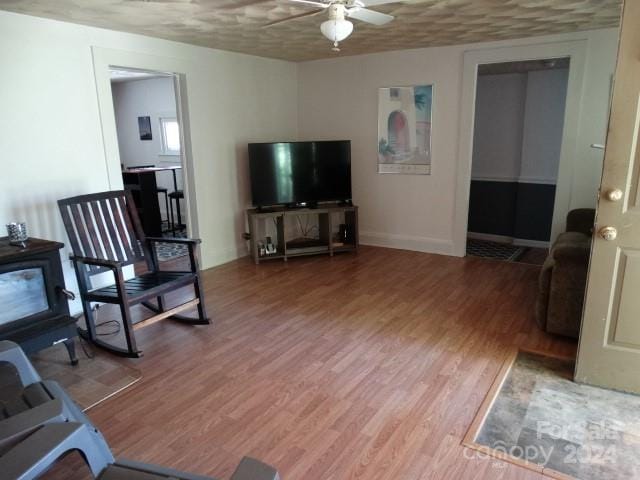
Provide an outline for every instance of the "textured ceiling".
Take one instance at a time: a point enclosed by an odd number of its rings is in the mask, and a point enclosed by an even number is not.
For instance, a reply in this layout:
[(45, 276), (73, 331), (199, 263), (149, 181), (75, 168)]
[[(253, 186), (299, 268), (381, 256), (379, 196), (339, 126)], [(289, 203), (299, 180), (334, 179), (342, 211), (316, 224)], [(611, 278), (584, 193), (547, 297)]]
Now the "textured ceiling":
[(0, 9), (32, 15), (141, 34), (198, 45), (268, 57), (297, 61), (422, 47), (448, 45), (517, 38), (619, 26), (621, 0), (410, 0), (371, 8), (396, 16), (395, 21), (383, 26), (374, 26), (354, 20), (354, 33), (341, 44), (341, 53), (331, 52), (331, 43), (320, 34), (319, 25), (325, 18), (326, 13), (300, 18), (268, 27), (263, 25), (289, 16), (302, 14), (314, 10), (283, 0), (0, 0)]

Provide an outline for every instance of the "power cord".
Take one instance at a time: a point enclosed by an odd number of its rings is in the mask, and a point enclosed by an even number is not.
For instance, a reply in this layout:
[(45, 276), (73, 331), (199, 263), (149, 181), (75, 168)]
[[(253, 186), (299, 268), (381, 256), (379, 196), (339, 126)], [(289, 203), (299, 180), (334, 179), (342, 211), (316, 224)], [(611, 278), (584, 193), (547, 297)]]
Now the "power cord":
[[(98, 318), (98, 312), (100, 308), (99, 304), (95, 304), (92, 308), (93, 312), (94, 312), (96, 333), (97, 336), (111, 336), (120, 333), (121, 329), (121, 325), (119, 321), (114, 319), (107, 320), (102, 322), (97, 322)], [(93, 349), (87, 341), (80, 336), (80, 345), (85, 355), (89, 359), (93, 359), (95, 356)], [(98, 333), (96, 329), (108, 325), (113, 325), (113, 331), (102, 332)], [(79, 320), (82, 315), (77, 317), (77, 321)]]
[(79, 336), (79, 343), (87, 359), (93, 359), (95, 356), (93, 349), (89, 344), (83, 337)]

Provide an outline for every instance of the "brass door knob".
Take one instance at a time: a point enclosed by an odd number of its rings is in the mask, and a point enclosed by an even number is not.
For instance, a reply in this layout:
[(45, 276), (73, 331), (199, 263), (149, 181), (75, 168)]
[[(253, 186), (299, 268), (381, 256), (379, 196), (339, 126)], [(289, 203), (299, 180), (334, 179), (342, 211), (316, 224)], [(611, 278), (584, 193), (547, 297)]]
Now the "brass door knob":
[(601, 237), (605, 240), (610, 241), (615, 240), (617, 236), (617, 229), (614, 227), (610, 226), (606, 226), (599, 229), (598, 232), (600, 236)]
[(623, 191), (619, 189), (615, 188), (617, 189), (611, 189), (607, 191), (605, 195), (608, 200), (614, 202), (620, 201), (622, 199), (623, 195)]

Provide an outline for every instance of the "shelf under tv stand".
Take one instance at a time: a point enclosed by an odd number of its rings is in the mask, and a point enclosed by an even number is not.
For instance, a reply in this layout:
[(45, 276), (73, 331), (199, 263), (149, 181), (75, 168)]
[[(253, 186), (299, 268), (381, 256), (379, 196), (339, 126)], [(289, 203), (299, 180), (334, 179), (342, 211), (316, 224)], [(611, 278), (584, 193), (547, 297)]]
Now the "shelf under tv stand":
[[(358, 248), (358, 207), (353, 205), (331, 204), (321, 204), (316, 207), (310, 208), (296, 208), (278, 207), (247, 210), (249, 227), (251, 256), (256, 264), (266, 260), (282, 259), (286, 262), (288, 258), (312, 255), (332, 255), (339, 252), (355, 252)], [(313, 238), (302, 238), (297, 228), (294, 224), (293, 219), (311, 215), (317, 217), (317, 229), (313, 226), (314, 234)], [(267, 230), (271, 232), (272, 241), (276, 246), (276, 253), (261, 255), (259, 245), (261, 241), (264, 245)], [(340, 224), (347, 225), (347, 238), (337, 238)]]

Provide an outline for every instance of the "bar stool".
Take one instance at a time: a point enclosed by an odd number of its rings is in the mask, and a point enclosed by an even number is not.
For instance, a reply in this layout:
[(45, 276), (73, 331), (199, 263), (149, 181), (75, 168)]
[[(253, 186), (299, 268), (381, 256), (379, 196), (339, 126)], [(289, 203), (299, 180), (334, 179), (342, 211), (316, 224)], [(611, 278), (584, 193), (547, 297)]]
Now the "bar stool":
[[(181, 217), (180, 200), (184, 198), (184, 194), (182, 190), (177, 190), (168, 194), (171, 204), (171, 218), (172, 230), (175, 236), (176, 229), (180, 230), (184, 227)], [(174, 199), (176, 204), (177, 219), (178, 223), (176, 228), (176, 224), (174, 223), (173, 204)]]
[(167, 226), (167, 230), (171, 229), (170, 228), (170, 211), (169, 204), (168, 189), (163, 187), (157, 187), (156, 192), (159, 194), (164, 194), (165, 206), (166, 218)]

